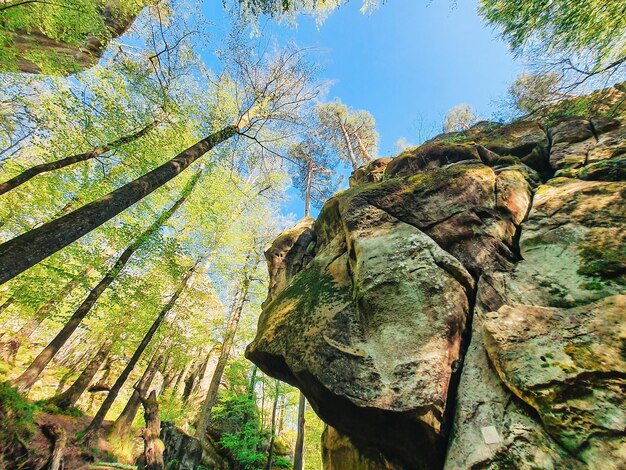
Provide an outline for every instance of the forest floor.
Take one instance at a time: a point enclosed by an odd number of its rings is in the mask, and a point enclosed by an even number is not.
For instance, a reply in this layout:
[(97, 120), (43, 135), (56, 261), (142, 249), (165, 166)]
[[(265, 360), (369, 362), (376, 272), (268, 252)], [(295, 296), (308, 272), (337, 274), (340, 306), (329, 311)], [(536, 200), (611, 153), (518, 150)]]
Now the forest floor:
[[(75, 416), (52, 413), (40, 410), (33, 412), (32, 423), (25, 423), (31, 430), (27, 439), (22, 439), (18, 449), (9, 450), (10, 457), (0, 458), (0, 469), (20, 468), (39, 469), (47, 468), (54, 444), (53, 440), (46, 434), (45, 429), (54, 426), (63, 429), (67, 437), (67, 443), (63, 452), (63, 468), (70, 470), (79, 469), (136, 468), (132, 463), (141, 452), (142, 446), (142, 440), (139, 432), (134, 432), (131, 441), (127, 444), (132, 448), (126, 449), (113, 448), (106, 440), (100, 439), (94, 444), (89, 447), (78, 442), (83, 430), (88, 426), (91, 420), (91, 416)], [(0, 418), (0, 424), (5, 432), (15, 424), (8, 424)], [(112, 422), (108, 421), (103, 424), (101, 435), (105, 435)], [(5, 449), (0, 449), (6, 453)]]
[[(29, 359), (31, 354), (26, 353), (24, 356), (18, 355), (17, 364), (9, 364), (5, 361), (0, 360), (0, 439), (0, 464), (0, 470), (21, 469), (46, 469), (53, 449), (53, 440), (44, 431), (52, 426), (63, 429), (68, 440), (63, 454), (63, 468), (70, 470), (79, 469), (136, 468), (133, 464), (142, 452), (143, 446), (140, 429), (133, 427), (131, 437), (127, 443), (113, 445), (104, 439), (100, 439), (90, 446), (82, 445), (77, 442), (93, 417), (84, 414), (74, 408), (65, 413), (58, 412), (41, 400), (45, 397), (53, 395), (62, 370), (45, 371), (30, 399), (19, 396), (14, 390), (8, 388), (9, 382)], [(111, 423), (105, 420), (100, 434), (105, 436)]]

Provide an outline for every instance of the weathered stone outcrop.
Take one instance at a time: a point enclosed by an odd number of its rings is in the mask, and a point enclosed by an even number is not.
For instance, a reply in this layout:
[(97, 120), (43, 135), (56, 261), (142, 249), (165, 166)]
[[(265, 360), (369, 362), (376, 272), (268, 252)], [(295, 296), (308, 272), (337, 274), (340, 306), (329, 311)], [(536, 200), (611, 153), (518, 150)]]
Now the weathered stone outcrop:
[[(9, 41), (1, 47), (13, 48), (16, 53), (17, 70), (27, 73), (50, 73), (47, 67), (42, 68), (41, 63), (52, 61), (61, 65), (53, 69), (55, 74), (67, 75), (90, 68), (99, 61), (109, 41), (122, 35), (129, 29), (140, 10), (139, 5), (133, 13), (121, 12), (114, 0), (111, 0), (102, 11), (102, 31), (95, 31), (86, 37), (82, 43), (78, 44), (70, 43), (56, 37), (51, 37), (39, 29), (34, 28), (29, 30), (21, 29), (13, 30), (9, 28), (5, 31)], [(13, 65), (8, 62), (3, 65), (11, 68), (7, 70), (0, 63), (0, 72), (4, 71), (14, 71)], [(30, 8), (29, 4), (20, 8)], [(73, 34), (72, 30), (66, 33)]]
[(323, 420), (330, 425), (323, 438), (325, 468), (454, 469), (487, 468), (618, 468), (626, 458), (625, 427), (626, 423), (624, 343), (626, 267), (626, 184), (623, 177), (626, 146), (626, 110), (615, 105), (626, 93), (610, 89), (612, 116), (555, 118), (547, 123), (525, 121), (505, 126), (486, 123), (463, 134), (447, 134), (391, 159), (379, 159), (353, 173), (350, 187), (326, 202), (317, 220), (307, 219), (281, 235), (267, 252), (271, 283), (254, 342), (248, 347), (247, 356), (267, 373), (299, 387)]
[(163, 422), (161, 432), (161, 438), (165, 446), (164, 460), (167, 470), (196, 470), (203, 467), (218, 470), (232, 468), (232, 464), (226, 455), (222, 455), (210, 440), (204, 447), (197, 438), (190, 435), (178, 428), (171, 422)]

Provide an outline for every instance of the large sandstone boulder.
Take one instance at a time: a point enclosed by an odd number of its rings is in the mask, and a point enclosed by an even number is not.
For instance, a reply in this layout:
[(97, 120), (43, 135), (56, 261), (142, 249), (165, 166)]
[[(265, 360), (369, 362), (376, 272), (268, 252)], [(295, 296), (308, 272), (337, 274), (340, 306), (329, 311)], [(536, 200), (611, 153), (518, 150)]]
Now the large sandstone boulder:
[[(619, 117), (569, 117), (545, 124), (525, 120), (505, 127), (487, 123), (460, 135), (446, 134), (390, 160), (381, 158), (354, 172), (350, 187), (327, 201), (317, 220), (306, 219), (280, 236), (266, 254), (271, 276), (269, 296), (263, 306), (256, 337), (246, 353), (266, 373), (299, 387), (323, 420), (330, 425), (323, 438), (325, 468), (339, 470), (354, 468), (425, 469), (513, 468), (528, 469), (619, 468), (626, 457), (623, 348), (626, 275), (626, 184), (623, 179), (626, 150), (626, 121)], [(608, 94), (616, 99), (607, 109), (614, 111), (620, 90)]]

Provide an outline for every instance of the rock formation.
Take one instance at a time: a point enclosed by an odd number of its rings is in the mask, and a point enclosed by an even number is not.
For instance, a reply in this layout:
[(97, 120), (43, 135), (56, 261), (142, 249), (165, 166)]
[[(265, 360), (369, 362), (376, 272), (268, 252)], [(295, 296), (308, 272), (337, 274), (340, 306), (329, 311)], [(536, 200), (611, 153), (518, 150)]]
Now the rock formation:
[(464, 133), (445, 134), (391, 159), (379, 159), (352, 174), (351, 187), (328, 200), (316, 221), (308, 218), (280, 235), (266, 253), (272, 279), (255, 338), (246, 355), (267, 373), (300, 388), (328, 427), (323, 438), (326, 469), (620, 468), (626, 460), (626, 362), (624, 356), (626, 330), (626, 86), (622, 84), (595, 94), (594, 117), (558, 116), (506, 125), (484, 123)]
[[(17, 71), (36, 74), (43, 73), (50, 73), (47, 69), (43, 71), (40, 63), (52, 60), (63, 65), (54, 69), (55, 74), (68, 75), (91, 67), (96, 64), (101, 57), (109, 41), (124, 34), (132, 24), (139, 10), (139, 6), (135, 14), (121, 13), (114, 1), (110, 1), (101, 13), (104, 31), (94, 32), (88, 36), (82, 44), (69, 43), (56, 37), (51, 37), (39, 29), (29, 29), (5, 30), (9, 42), (2, 47), (12, 47), (16, 53)], [(4, 66), (6, 67), (10, 65), (9, 61), (5, 61)], [(0, 73), (4, 71), (0, 65)], [(14, 71), (12, 67), (9, 71)]]

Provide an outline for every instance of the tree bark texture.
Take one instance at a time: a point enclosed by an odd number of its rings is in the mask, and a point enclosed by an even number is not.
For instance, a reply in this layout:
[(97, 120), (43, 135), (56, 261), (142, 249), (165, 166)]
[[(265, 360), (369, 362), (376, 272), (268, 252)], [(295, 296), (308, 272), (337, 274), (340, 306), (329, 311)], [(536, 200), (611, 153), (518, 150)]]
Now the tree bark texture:
[(211, 411), (217, 401), (219, 386), (228, 360), (229, 354), (233, 344), (236, 332), (246, 300), (252, 276), (259, 262), (260, 257), (251, 255), (245, 265), (240, 282), (234, 297), (220, 354), (209, 388), (198, 418), (197, 435), (201, 442), (205, 442)]

